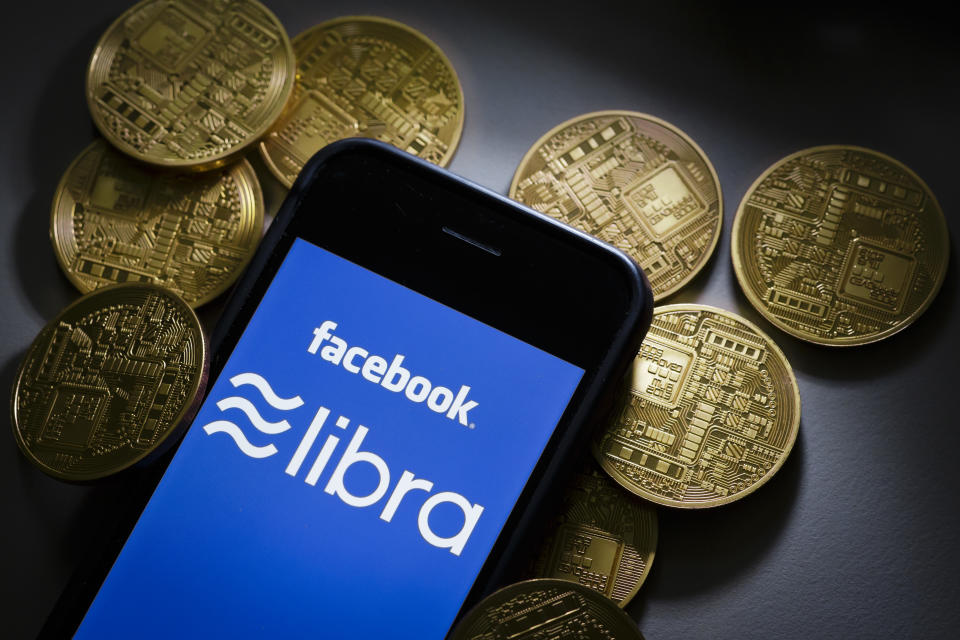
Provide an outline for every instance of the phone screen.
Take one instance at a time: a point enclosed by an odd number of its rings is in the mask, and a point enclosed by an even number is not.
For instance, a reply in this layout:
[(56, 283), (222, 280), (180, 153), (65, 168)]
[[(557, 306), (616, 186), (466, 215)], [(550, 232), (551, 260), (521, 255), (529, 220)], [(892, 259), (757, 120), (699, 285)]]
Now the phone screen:
[(77, 638), (135, 637), (381, 637), (442, 638), (450, 627), (584, 373), (582, 369), (299, 238), (292, 245), (81, 623)]

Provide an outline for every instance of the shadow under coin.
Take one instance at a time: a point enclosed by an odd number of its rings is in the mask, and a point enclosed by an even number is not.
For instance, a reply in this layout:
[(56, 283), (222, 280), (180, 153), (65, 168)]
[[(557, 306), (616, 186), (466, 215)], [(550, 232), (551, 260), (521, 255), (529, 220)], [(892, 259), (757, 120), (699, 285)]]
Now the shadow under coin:
[(52, 200), (53, 190), (67, 166), (98, 135), (92, 122), (85, 96), (85, 82), (87, 66), (97, 40), (110, 23), (106, 22), (86, 32), (72, 45), (60, 59), (32, 108), (33, 119), (27, 139), (28, 148), (19, 150), (19, 156), (27, 158), (38, 188), (49, 186)]
[(51, 189), (49, 194), (44, 192), (35, 192), (16, 224), (15, 261), (15, 268), (20, 280), (23, 295), (46, 322), (50, 320), (66, 306), (80, 295), (79, 291), (72, 286), (60, 269), (54, 254), (49, 237)]
[[(3, 469), (3, 480), (0, 484), (0, 499), (10, 517), (4, 527), (4, 548), (12, 550), (4, 555), (5, 586), (29, 592), (32, 597), (18, 599), (16, 615), (6, 621), (8, 637), (30, 637), (35, 635), (40, 622), (46, 617), (66, 579), (96, 542), (101, 522), (110, 514), (116, 490), (66, 484), (49, 477), (32, 465), (20, 451), (12, 433), (11, 412), (5, 411), (5, 434), (0, 439), (0, 463)], [(0, 372), (0, 393), (10, 394), (21, 360), (25, 354), (21, 352), (6, 362)]]
[(648, 598), (682, 598), (698, 592), (709, 592), (731, 582), (739, 575), (762, 563), (788, 521), (799, 491), (803, 465), (803, 427), (802, 423), (796, 442), (782, 468), (766, 483), (753, 493), (735, 502), (704, 510), (658, 507), (659, 526), (658, 547), (649, 578), (626, 610), (632, 617), (640, 620)]
[(69, 164), (93, 139), (96, 134), (84, 99), (86, 66), (97, 39), (108, 24), (104, 23), (82, 35), (60, 59), (32, 108), (33, 120), (30, 124), (29, 135), (24, 138), (26, 148), (10, 150), (10, 155), (29, 159), (28, 165), (32, 175), (32, 194), (17, 223), (16, 266), (25, 298), (47, 321), (78, 294), (65, 278), (53, 274), (59, 271), (49, 238), (50, 210), (56, 187)]
[[(104, 537), (113, 535), (119, 525), (137, 514), (142, 503), (142, 486), (163, 468), (155, 464), (141, 470), (133, 470), (89, 484), (73, 484), (49, 477), (36, 467), (21, 453), (12, 433), (11, 414), (7, 411), (7, 437), (0, 437), (0, 464), (6, 475), (0, 483), (0, 500), (15, 517), (3, 528), (6, 539), (5, 548), (18, 550), (5, 555), (5, 570), (11, 579), (7, 582), (32, 593), (33, 597), (22, 602), (15, 618), (8, 621), (13, 629), (11, 637), (29, 637), (35, 635), (40, 622), (48, 616), (58, 596), (74, 571), (99, 559)], [(14, 384), (19, 366), (26, 352), (21, 352), (4, 364), (0, 372), (0, 391), (9, 393)]]
[[(68, 567), (75, 565), (83, 555), (87, 540), (74, 525), (85, 521), (87, 528), (98, 527), (117, 489), (111, 487), (109, 482), (81, 485), (61, 481), (48, 476), (36, 467), (21, 453), (14, 437), (11, 412), (7, 412), (7, 432), (11, 436), (0, 439), (0, 455), (11, 467), (15, 466), (19, 482), (7, 484), (5, 489), (4, 504), (21, 503), (17, 511), (29, 512), (43, 524), (45, 532), (54, 532), (52, 536), (59, 539), (59, 563)], [(11, 393), (22, 358), (26, 355), (25, 350), (7, 362), (0, 373), (0, 390)], [(81, 500), (85, 502), (102, 502), (101, 508), (90, 509), (77, 503)], [(102, 501), (94, 500), (95, 493), (111, 492), (111, 496)]]

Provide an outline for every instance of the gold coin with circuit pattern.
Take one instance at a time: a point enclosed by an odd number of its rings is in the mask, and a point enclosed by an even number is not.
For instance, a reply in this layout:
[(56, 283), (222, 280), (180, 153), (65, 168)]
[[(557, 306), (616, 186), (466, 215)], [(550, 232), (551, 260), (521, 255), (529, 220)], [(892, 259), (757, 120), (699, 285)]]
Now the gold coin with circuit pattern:
[(545, 539), (532, 573), (538, 577), (568, 580), (596, 590), (623, 607), (633, 598), (649, 573), (656, 549), (658, 529), (656, 512), (653, 507), (615, 484), (591, 460), (588, 467), (576, 474), (567, 488), (561, 514), (552, 527), (552, 534)]
[(115, 283), (154, 282), (180, 294), (190, 305), (197, 306), (215, 298), (235, 281), (255, 251), (262, 233), (264, 204), (260, 186), (253, 168), (243, 159), (217, 171), (187, 174), (158, 169), (135, 161), (99, 141), (86, 148), (70, 166), (61, 181), (53, 201), (50, 235), (59, 263), (72, 283), (84, 292)]
[(563, 580), (535, 579), (512, 584), (499, 590), (487, 597), (467, 613), (450, 635), (450, 640), (518, 640), (522, 639), (631, 640), (644, 640), (636, 623), (609, 599), (589, 588)]
[(280, 21), (257, 0), (144, 0), (123, 13), (108, 29), (97, 44), (89, 64), (87, 76), (87, 100), (95, 124), (112, 145), (139, 160), (167, 167), (206, 169), (222, 166), (263, 136), (282, 111), (294, 85), (295, 59), (291, 43)]
[(604, 470), (617, 482), (635, 494), (662, 505), (687, 508), (711, 507), (731, 502), (751, 493), (770, 479), (783, 464), (796, 441), (800, 418), (800, 398), (796, 381), (788, 361), (776, 344), (753, 324), (732, 313), (709, 306), (686, 304), (655, 308), (652, 323), (630, 370), (627, 396), (604, 432), (594, 443), (594, 453)]
[(441, 166), (449, 163), (459, 142), (464, 122), (464, 105), (462, 91), (456, 72), (441, 50), (421, 33), (397, 21), (371, 16), (348, 16), (324, 22), (296, 36), (293, 41), (297, 62), (297, 79), (293, 93), (283, 114), (259, 145), (264, 160), (276, 177), (289, 188), (312, 155), (331, 142), (348, 137), (375, 138)]
[(22, 452), (32, 463), (51, 476), (68, 481), (90, 481), (110, 475), (160, 454), (173, 440), (172, 435), (196, 413), (206, 380), (207, 348), (201, 326), (192, 309), (178, 295), (153, 284), (113, 285), (87, 294), (66, 308), (38, 334), (20, 365), (12, 392), (11, 406), (13, 433)]
[(566, 121), (543, 135), (524, 156), (509, 188), (510, 197), (620, 248), (636, 260), (647, 275), (656, 301), (662, 300), (688, 283), (705, 265), (715, 249), (720, 234), (723, 212), (721, 189), (713, 165), (695, 142), (674, 126), (653, 116), (629, 111), (605, 111), (586, 114)]
[(769, 321), (787, 333), (813, 343), (834, 346), (861, 345), (886, 338), (908, 326), (928, 308), (945, 278), (949, 256), (949, 234), (941, 208), (925, 183), (906, 166), (881, 153), (857, 147), (824, 145), (795, 153), (774, 164), (748, 190), (739, 207), (732, 231), (732, 258), (737, 278), (750, 303)]

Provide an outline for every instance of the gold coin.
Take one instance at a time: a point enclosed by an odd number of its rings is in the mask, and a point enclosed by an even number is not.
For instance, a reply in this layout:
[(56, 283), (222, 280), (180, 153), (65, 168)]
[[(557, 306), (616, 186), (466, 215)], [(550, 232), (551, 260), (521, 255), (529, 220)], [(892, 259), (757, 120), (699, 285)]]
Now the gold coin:
[(690, 508), (710, 507), (732, 502), (758, 489), (783, 465), (797, 437), (800, 417), (800, 396), (792, 370), (784, 355), (771, 339), (750, 322), (730, 312), (706, 306), (687, 304), (655, 308), (652, 324), (633, 363), (626, 401), (594, 446), (594, 454), (613, 479), (637, 495), (666, 506)]
[(87, 99), (95, 124), (112, 145), (139, 160), (167, 167), (206, 169), (222, 166), (260, 138), (280, 115), (294, 83), (295, 60), (291, 44), (283, 26), (267, 8), (255, 0), (232, 0), (224, 3), (211, 0), (144, 0), (123, 13), (107, 30), (96, 46), (87, 73)]
[(883, 154), (863, 148), (844, 146), (821, 146), (797, 152), (772, 165), (746, 192), (735, 218), (732, 235), (732, 258), (737, 278), (750, 303), (775, 326), (798, 338), (821, 345), (841, 346), (865, 344), (886, 338), (908, 326), (928, 308), (945, 278), (949, 254), (949, 235), (941, 208), (925, 183), (906, 166)]
[(309, 158), (329, 143), (343, 138), (362, 137), (378, 139), (441, 166), (449, 164), (460, 138), (464, 119), (464, 102), (459, 80), (451, 64), (439, 47), (416, 30), (393, 20), (366, 16), (348, 16), (324, 22), (298, 35), (293, 41), (297, 62), (297, 78), (294, 91), (283, 114), (259, 145), (264, 160), (276, 177), (289, 188)]
[(207, 349), (201, 326), (192, 309), (178, 295), (153, 284), (114, 285), (83, 296), (60, 313), (34, 340), (19, 368), (12, 392), (11, 406), (13, 433), (22, 452), (32, 463), (51, 476), (68, 481), (88, 481), (114, 474), (166, 449), (177, 426), (189, 420), (198, 407), (206, 380)]
[(552, 533), (544, 542), (541, 553), (534, 565), (533, 572), (536, 577), (563, 579), (589, 587), (610, 598), (621, 607), (625, 606), (637, 592), (649, 573), (657, 543), (657, 519), (655, 509), (615, 484), (590, 461), (590, 465), (575, 476), (566, 491), (562, 514), (553, 526)]
[(152, 282), (174, 291), (195, 307), (213, 299), (234, 282), (253, 255), (262, 234), (264, 204), (255, 172), (245, 159), (220, 170), (201, 174), (181, 174), (157, 169), (136, 162), (98, 141), (86, 148), (68, 168), (57, 189), (52, 208), (50, 234), (57, 259), (70, 281), (84, 293), (113, 283)]
[(465, 616), (450, 635), (450, 640), (537, 640), (574, 638), (580, 640), (644, 640), (636, 623), (609, 599), (589, 588), (562, 580), (536, 579), (517, 583), (500, 589), (483, 600)]
[(656, 117), (629, 111), (600, 111), (579, 116), (557, 126), (540, 138), (524, 157), (515, 173), (508, 196), (622, 249), (639, 263), (651, 283), (655, 301), (660, 301), (688, 283), (705, 265), (717, 245), (723, 216), (721, 190), (715, 169), (699, 146), (678, 128)]

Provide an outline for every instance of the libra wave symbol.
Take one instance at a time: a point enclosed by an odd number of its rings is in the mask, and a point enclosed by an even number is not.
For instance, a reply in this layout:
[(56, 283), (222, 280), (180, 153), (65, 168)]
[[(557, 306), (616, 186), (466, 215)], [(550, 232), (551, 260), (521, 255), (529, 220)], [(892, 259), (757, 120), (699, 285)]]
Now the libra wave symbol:
[[(236, 374), (228, 380), (236, 388), (246, 385), (253, 386), (260, 394), (265, 402), (275, 409), (285, 411), (296, 409), (304, 404), (299, 394), (287, 399), (278, 396), (264, 377), (252, 372)], [(286, 419), (271, 423), (262, 417), (254, 404), (245, 398), (238, 396), (231, 396), (216, 402), (217, 407), (222, 411), (237, 409), (243, 412), (255, 428), (264, 434), (275, 435), (288, 431), (292, 427)], [(267, 458), (277, 453), (277, 448), (272, 444), (261, 446), (253, 445), (247, 438), (244, 432), (233, 422), (226, 420), (217, 420), (202, 427), (209, 436), (220, 431), (231, 437), (241, 452), (252, 458)]]
[[(450, 491), (433, 492), (434, 482), (405, 469), (397, 480), (379, 515), (380, 520), (391, 522), (405, 497), (414, 491), (430, 494), (421, 504), (416, 520), (421, 537), (432, 546), (447, 549), (454, 555), (460, 555), (484, 509), (482, 505), (473, 503), (460, 494)], [(359, 423), (323, 489), (323, 493), (338, 497), (346, 505), (360, 508), (378, 504), (386, 497), (391, 484), (391, 471), (386, 461), (374, 452), (360, 449), (369, 430)], [(264, 419), (251, 401), (239, 396), (230, 396), (215, 403), (221, 411), (235, 409), (244, 413), (254, 428), (265, 434), (274, 435), (288, 431), (292, 426), (285, 420), (270, 422)], [(252, 458), (265, 458), (275, 455), (279, 450), (272, 444), (256, 447), (236, 424), (228, 420), (216, 420), (202, 427), (208, 435), (223, 432), (231, 438), (242, 453)], [(249, 372), (235, 375), (228, 380), (235, 388), (245, 385), (254, 386), (267, 404), (277, 410), (288, 411), (301, 407), (304, 403), (299, 395), (288, 398), (279, 397), (261, 375)], [(287, 475), (296, 478), (330, 413), (326, 407), (320, 405), (285, 469)], [(430, 526), (429, 517), (434, 508), (447, 502), (462, 511), (463, 519), (459, 532), (449, 537), (439, 536)], [(378, 477), (377, 486), (365, 495), (355, 495), (347, 487), (343, 481), (348, 469), (359, 464), (371, 466)], [(310, 486), (316, 486), (340, 439), (330, 433), (302, 481)], [(341, 415), (335, 421), (335, 427), (346, 430), (351, 420)]]

